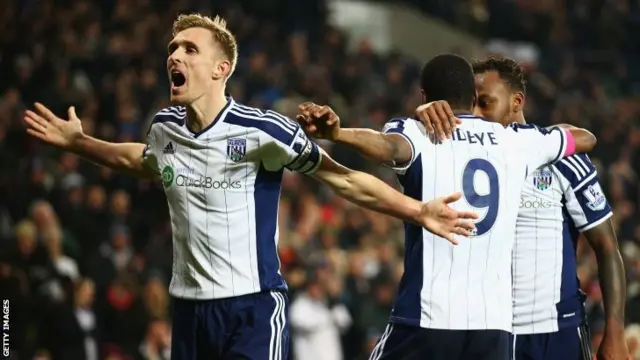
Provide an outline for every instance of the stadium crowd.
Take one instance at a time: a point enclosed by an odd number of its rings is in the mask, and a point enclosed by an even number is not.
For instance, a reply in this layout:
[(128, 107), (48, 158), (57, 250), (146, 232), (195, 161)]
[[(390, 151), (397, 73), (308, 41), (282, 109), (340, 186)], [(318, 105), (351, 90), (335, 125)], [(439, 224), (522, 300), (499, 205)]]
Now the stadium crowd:
[[(76, 105), (86, 133), (113, 141), (143, 140), (154, 112), (167, 104), (165, 59), (171, 24), (178, 12), (222, 13), (239, 39), (239, 67), (229, 83), (230, 94), (240, 102), (294, 116), (299, 103), (308, 100), (333, 106), (346, 126), (379, 128), (390, 116), (411, 114), (420, 99), (416, 84), (420, 64), (399, 54), (376, 54), (366, 40), (348, 54), (345, 34), (326, 25), (327, 9), (320, 0), (214, 1), (215, 5), (197, 6), (185, 0), (51, 1), (5, 0), (0, 8), (0, 296), (10, 300), (11, 348), (20, 359), (169, 359), (171, 301), (167, 292), (172, 262), (171, 232), (162, 185), (133, 179), (79, 160), (27, 137), (21, 120), (23, 110), (38, 100), (63, 115), (69, 105)], [(552, 1), (523, 2), (470, 0), (462, 2), (436, 1), (434, 7), (423, 9), (479, 34), (533, 42), (542, 52), (537, 66), (530, 67), (527, 119), (542, 125), (566, 122), (590, 128), (600, 140), (592, 156), (615, 214), (614, 222), (627, 269), (628, 286), (627, 327), (629, 350), (640, 360), (640, 224), (638, 220), (640, 154), (640, 44), (631, 36), (640, 25), (638, 3), (625, 1)], [(314, 360), (314, 352), (326, 355), (317, 359), (364, 359), (384, 329), (402, 268), (403, 234), (401, 222), (348, 204), (300, 175), (286, 173), (280, 206), (280, 257), (292, 297), (291, 320), (294, 353), (307, 352), (296, 360)], [(580, 280), (586, 294), (593, 346), (597, 347), (603, 317), (595, 257), (583, 241), (578, 246)], [(322, 143), (338, 161), (354, 169), (369, 171), (395, 184), (392, 173), (372, 165), (348, 149)]]

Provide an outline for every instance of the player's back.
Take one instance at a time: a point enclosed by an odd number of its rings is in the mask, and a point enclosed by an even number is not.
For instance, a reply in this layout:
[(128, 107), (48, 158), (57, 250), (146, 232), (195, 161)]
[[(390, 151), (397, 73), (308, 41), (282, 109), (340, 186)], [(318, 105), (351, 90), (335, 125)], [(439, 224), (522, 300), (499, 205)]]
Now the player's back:
[[(405, 271), (392, 315), (393, 322), (436, 329), (490, 329), (510, 331), (512, 320), (510, 263), (520, 192), (529, 167), (537, 167), (554, 158), (530, 151), (536, 147), (525, 143), (530, 140), (527, 132), (534, 131), (544, 137), (542, 129), (523, 127), (504, 127), (477, 117), (461, 115), (462, 122), (456, 130), (452, 139), (440, 143), (426, 134), (423, 126), (414, 120), (400, 119), (390, 122), (384, 130), (388, 133), (401, 133), (411, 141), (415, 153), (410, 164), (396, 169), (406, 194), (420, 200), (431, 199), (454, 192), (461, 192), (464, 198), (452, 206), (457, 209), (476, 211), (479, 216), (476, 235), (455, 246), (432, 234), (412, 225), (406, 224), (406, 248)], [(560, 139), (556, 147), (562, 147)]]

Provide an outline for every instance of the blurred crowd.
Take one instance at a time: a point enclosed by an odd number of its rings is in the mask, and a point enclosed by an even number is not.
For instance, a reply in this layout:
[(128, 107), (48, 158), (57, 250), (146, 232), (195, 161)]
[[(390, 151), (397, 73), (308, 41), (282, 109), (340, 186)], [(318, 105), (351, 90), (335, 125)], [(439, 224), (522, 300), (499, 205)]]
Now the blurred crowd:
[[(327, 11), (321, 0), (245, 0), (200, 2), (184, 0), (3, 0), (0, 9), (0, 298), (10, 300), (11, 346), (20, 359), (109, 360), (170, 358), (170, 299), (166, 290), (171, 273), (171, 232), (166, 204), (161, 185), (120, 175), (39, 143), (25, 134), (20, 114), (38, 100), (64, 116), (69, 105), (76, 105), (86, 133), (111, 141), (143, 141), (154, 112), (167, 105), (166, 46), (176, 14), (187, 10), (224, 15), (239, 41), (240, 56), (237, 71), (229, 83), (229, 93), (240, 102), (294, 116), (298, 103), (308, 100), (333, 106), (346, 126), (379, 128), (393, 115), (410, 115), (420, 99), (416, 81), (421, 64), (398, 53), (376, 54), (366, 40), (361, 42), (355, 52), (347, 53), (345, 33), (326, 25)], [(426, 11), (474, 33), (532, 42), (541, 50), (540, 62), (530, 68), (526, 118), (541, 125), (566, 122), (590, 128), (600, 139), (593, 157), (615, 214), (613, 219), (627, 268), (628, 288), (628, 345), (637, 354), (640, 344), (640, 224), (638, 220), (640, 147), (640, 43), (632, 37), (640, 24), (638, 5), (635, 1), (550, 0), (536, 1), (467, 0), (422, 2)], [(286, 173), (280, 206), (280, 256), (292, 296), (291, 319), (294, 354), (305, 352), (295, 360), (334, 359), (364, 359), (384, 329), (402, 268), (403, 236), (401, 222), (348, 204), (299, 174)], [(582, 240), (579, 247), (579, 277), (586, 292), (594, 348), (604, 325), (595, 257)], [(354, 169), (366, 170), (395, 185), (394, 175), (369, 163), (347, 148), (322, 144), (338, 161)]]

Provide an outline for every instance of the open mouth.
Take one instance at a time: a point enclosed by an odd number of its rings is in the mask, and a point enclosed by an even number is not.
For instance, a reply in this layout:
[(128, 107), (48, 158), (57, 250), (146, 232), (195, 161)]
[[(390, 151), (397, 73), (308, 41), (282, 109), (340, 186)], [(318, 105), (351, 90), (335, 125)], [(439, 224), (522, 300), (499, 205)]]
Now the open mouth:
[(186, 77), (180, 72), (176, 70), (172, 70), (170, 74), (172, 86), (176, 88), (183, 86), (186, 82)]

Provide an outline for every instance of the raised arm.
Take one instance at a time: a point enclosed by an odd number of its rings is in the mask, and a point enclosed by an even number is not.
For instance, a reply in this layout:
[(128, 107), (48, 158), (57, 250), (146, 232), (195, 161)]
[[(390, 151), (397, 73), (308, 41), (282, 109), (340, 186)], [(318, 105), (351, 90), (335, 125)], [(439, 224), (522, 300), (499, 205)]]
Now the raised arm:
[(432, 200), (426, 203), (413, 199), (400, 193), (379, 179), (368, 174), (349, 169), (339, 164), (327, 155), (323, 154), (320, 165), (312, 176), (331, 188), (336, 194), (352, 202), (375, 211), (387, 214), (403, 220), (420, 225), (431, 232), (447, 239), (452, 243), (457, 244), (453, 234), (468, 236), (474, 228), (473, 222), (462, 219), (475, 219), (478, 215), (468, 212), (458, 212), (447, 205), (460, 199), (461, 194), (457, 193), (446, 197)]
[(99, 165), (105, 166), (114, 170), (140, 177), (152, 177), (157, 176), (150, 169), (144, 166), (144, 157), (146, 149), (146, 145), (141, 143), (113, 143), (104, 141), (85, 135), (80, 140), (79, 138), (69, 150), (82, 157)]
[(391, 215), (406, 221), (416, 223), (433, 233), (455, 243), (454, 234), (469, 235), (475, 224), (465, 219), (476, 219), (476, 214), (456, 211), (447, 205), (460, 198), (460, 194), (456, 194), (424, 203), (406, 196), (397, 191), (376, 177), (349, 169), (337, 163), (307, 137), (299, 124), (291, 123), (290, 119), (275, 113), (269, 113), (273, 120), (267, 128), (260, 123), (254, 124), (262, 127), (264, 135), (261, 140), (262, 163), (267, 171), (281, 171), (282, 167), (311, 176), (328, 186), (338, 195), (350, 201), (375, 211)]
[(404, 128), (404, 119), (398, 119), (390, 121), (383, 132), (362, 128), (341, 128), (339, 116), (328, 106), (321, 106), (310, 102), (299, 106), (300, 115), (296, 118), (306, 133), (316, 138), (325, 139), (351, 146), (364, 156), (379, 163), (393, 167), (403, 166), (410, 163), (414, 155), (412, 143), (403, 132)]
[(568, 124), (559, 124), (546, 128), (550, 130), (556, 127), (568, 131), (571, 135), (575, 144), (575, 153), (587, 153), (593, 150), (597, 142), (597, 138), (589, 131), (585, 129), (576, 127), (572, 125)]
[(28, 126), (27, 133), (45, 142), (64, 150), (72, 152), (97, 164), (136, 176), (149, 178), (157, 176), (152, 167), (146, 166), (144, 161), (148, 154), (148, 148), (143, 143), (113, 143), (100, 140), (89, 136), (83, 133), (81, 122), (77, 116), (74, 107), (70, 107), (68, 111), (69, 120), (65, 120), (58, 117), (42, 104), (35, 103), (35, 111), (27, 110), (24, 117), (25, 122)]
[(400, 166), (409, 163), (412, 158), (413, 151), (409, 142), (399, 134), (393, 133), (385, 133), (369, 129), (361, 128), (351, 128), (347, 129), (341, 128), (335, 141), (335, 142), (349, 145), (368, 158), (379, 163), (391, 166)]

